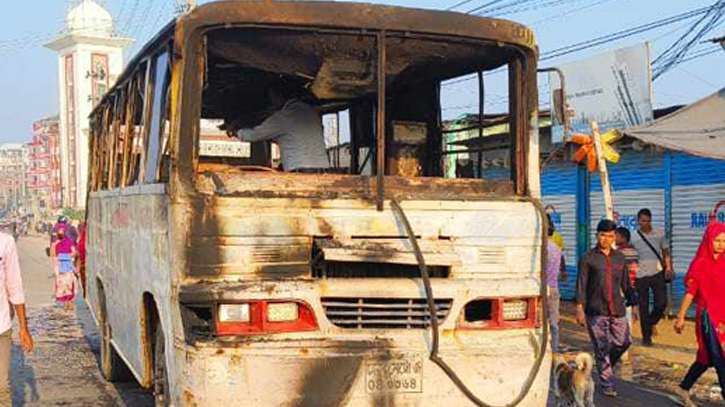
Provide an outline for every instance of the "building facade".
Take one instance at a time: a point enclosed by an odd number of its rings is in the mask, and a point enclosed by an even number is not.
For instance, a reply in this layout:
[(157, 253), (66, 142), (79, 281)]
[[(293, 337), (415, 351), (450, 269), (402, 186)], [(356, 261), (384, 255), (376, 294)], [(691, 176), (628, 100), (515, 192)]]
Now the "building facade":
[(0, 178), (0, 217), (16, 217), (25, 215), (25, 203), (29, 194), (26, 180), (28, 171), (27, 156), (28, 147), (18, 143), (9, 143), (0, 145), (0, 174), (3, 174)]
[(28, 187), (30, 198), (30, 209), (35, 219), (47, 218), (61, 207), (60, 157), (58, 145), (59, 133), (59, 119), (57, 116), (36, 121), (33, 125), (33, 141), (28, 145), (30, 149), (28, 175)]
[(46, 47), (58, 53), (58, 64), (60, 96), (60, 156), (61, 191), (63, 206), (82, 209), (85, 205), (88, 159), (89, 115), (95, 105), (113, 84), (123, 68), (123, 50), (134, 40), (120, 38), (115, 34), (113, 18), (109, 12), (92, 0), (82, 0), (71, 9), (66, 18), (67, 28), (61, 37), (48, 43)]

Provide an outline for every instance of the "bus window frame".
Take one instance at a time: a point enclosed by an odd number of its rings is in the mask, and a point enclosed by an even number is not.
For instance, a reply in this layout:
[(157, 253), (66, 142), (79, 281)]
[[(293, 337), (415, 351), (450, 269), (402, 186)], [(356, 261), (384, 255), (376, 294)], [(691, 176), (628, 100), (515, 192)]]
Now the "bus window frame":
[[(303, 31), (320, 34), (363, 35), (379, 38), (380, 33), (385, 33), (385, 38), (396, 37), (424, 39), (484, 45), (494, 43), (508, 47), (515, 52), (517, 56), (511, 58), (503, 65), (514, 71), (515, 75), (509, 78), (509, 87), (515, 90), (516, 98), (510, 98), (510, 124), (513, 131), (511, 171), (516, 174), (509, 179), (514, 185), (514, 196), (521, 197), (530, 195), (528, 178), (530, 173), (528, 153), (528, 144), (532, 135), (528, 120), (529, 115), (538, 111), (532, 100), (538, 97), (537, 90), (530, 85), (536, 81), (530, 77), (536, 68), (536, 51), (527, 48), (522, 44), (504, 42), (494, 39), (459, 37), (454, 35), (415, 33), (393, 30), (357, 28), (334, 28), (272, 24), (236, 23), (222, 26), (216, 25), (192, 25), (190, 31), (186, 33), (182, 24), (178, 24), (174, 45), (175, 55), (190, 56), (179, 61), (172, 61), (172, 67), (181, 61), (179, 71), (171, 73), (182, 77), (176, 84), (180, 89), (175, 90), (175, 94), (181, 94), (181, 88), (186, 90), (182, 93), (193, 96), (180, 99), (181, 103), (176, 104), (179, 119), (171, 125), (177, 132), (176, 144), (171, 147), (176, 150), (178, 159), (171, 172), (179, 172), (172, 176), (179, 184), (181, 188), (193, 194), (197, 193), (195, 184), (199, 163), (199, 147), (200, 131), (198, 122), (201, 118), (202, 92), (207, 73), (206, 68), (207, 51), (206, 40), (208, 32), (222, 28)], [(443, 132), (441, 121), (438, 131)], [(375, 177), (377, 170), (370, 176)]]
[(106, 190), (110, 189), (108, 167), (110, 158), (109, 145), (112, 136), (113, 114), (114, 114), (112, 105), (115, 103), (116, 95), (114, 94), (111, 101), (104, 108), (103, 122), (100, 143), (101, 147), (100, 176), (100, 183), (99, 190)]
[(140, 90), (138, 86), (139, 78), (138, 72), (133, 75), (126, 87), (127, 91), (127, 102), (125, 107), (126, 113), (125, 127), (123, 155), (121, 187), (125, 187), (129, 185), (132, 171), (132, 159), (134, 147), (136, 144), (137, 132), (135, 120), (137, 116), (139, 99), (140, 95)]
[[(147, 125), (145, 130), (146, 134), (143, 151), (145, 152), (142, 180), (144, 184), (151, 184), (159, 182), (159, 169), (161, 165), (163, 133), (166, 126), (166, 120), (170, 120), (171, 116), (167, 104), (168, 96), (172, 83), (172, 69), (173, 65), (172, 58), (172, 53), (169, 47), (166, 45), (149, 57), (149, 72), (147, 76), (147, 100), (150, 100), (146, 114), (148, 119)], [(164, 94), (159, 101), (158, 116), (154, 116), (156, 104), (157, 91), (159, 87), (156, 81), (158, 74), (158, 61), (165, 56), (166, 58), (165, 65), (165, 70), (161, 86), (164, 90)], [(152, 137), (155, 137), (156, 145), (156, 160), (152, 168), (149, 167), (150, 163), (149, 160), (151, 156)], [(170, 124), (170, 131), (174, 124)], [(148, 171), (153, 171), (153, 174), (149, 174)], [(155, 123), (158, 125), (154, 128)], [(171, 139), (170, 133), (168, 138)]]
[(109, 140), (110, 156), (108, 164), (108, 189), (113, 189), (118, 188), (118, 151), (121, 144), (121, 135), (122, 129), (121, 124), (125, 119), (125, 113), (124, 115), (126, 96), (124, 88), (120, 88), (117, 92), (113, 105), (113, 114), (112, 131), (110, 132), (111, 140)]

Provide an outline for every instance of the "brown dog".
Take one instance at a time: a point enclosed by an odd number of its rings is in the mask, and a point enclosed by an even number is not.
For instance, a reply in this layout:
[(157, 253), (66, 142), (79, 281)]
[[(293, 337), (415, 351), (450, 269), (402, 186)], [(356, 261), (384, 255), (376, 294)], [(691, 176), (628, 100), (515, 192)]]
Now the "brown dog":
[(587, 353), (582, 352), (577, 355), (573, 365), (569, 363), (561, 356), (555, 357), (554, 372), (554, 378), (555, 394), (558, 407), (595, 407), (594, 400), (594, 382), (591, 375), (593, 366), (593, 357)]

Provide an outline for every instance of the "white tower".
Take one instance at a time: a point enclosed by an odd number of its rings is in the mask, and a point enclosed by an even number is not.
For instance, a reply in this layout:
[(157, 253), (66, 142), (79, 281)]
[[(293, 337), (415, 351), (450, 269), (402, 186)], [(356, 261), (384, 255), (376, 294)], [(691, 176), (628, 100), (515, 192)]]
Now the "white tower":
[(92, 0), (82, 0), (71, 9), (66, 18), (67, 26), (61, 37), (46, 44), (47, 48), (58, 52), (59, 73), (61, 172), (63, 205), (80, 209), (85, 207), (86, 187), (88, 172), (88, 148), (89, 126), (88, 116), (95, 105), (113, 84), (123, 68), (123, 49), (135, 41), (115, 36), (113, 18), (107, 10)]

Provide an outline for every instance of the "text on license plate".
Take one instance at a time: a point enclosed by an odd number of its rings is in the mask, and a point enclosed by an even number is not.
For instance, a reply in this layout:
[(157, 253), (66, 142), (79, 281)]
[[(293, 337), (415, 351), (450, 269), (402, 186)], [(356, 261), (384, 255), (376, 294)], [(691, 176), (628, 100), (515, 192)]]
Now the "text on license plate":
[(423, 361), (421, 357), (405, 357), (403, 358), (396, 358), (385, 361), (370, 361), (366, 363), (365, 370), (365, 385), (368, 393), (390, 392), (409, 393), (418, 393), (422, 392), (423, 367)]

